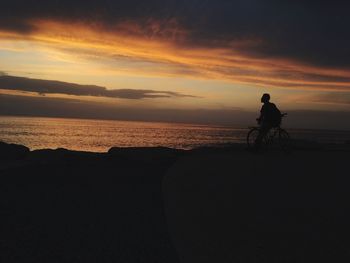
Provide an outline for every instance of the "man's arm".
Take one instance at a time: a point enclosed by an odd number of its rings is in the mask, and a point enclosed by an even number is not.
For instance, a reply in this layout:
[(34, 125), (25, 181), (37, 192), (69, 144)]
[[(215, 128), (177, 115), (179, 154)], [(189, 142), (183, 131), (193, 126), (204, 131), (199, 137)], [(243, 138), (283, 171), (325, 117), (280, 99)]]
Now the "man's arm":
[(265, 112), (264, 106), (266, 105), (263, 105), (260, 111), (260, 115), (258, 119), (257, 117), (257, 121), (259, 125), (260, 125), (264, 117), (264, 110)]

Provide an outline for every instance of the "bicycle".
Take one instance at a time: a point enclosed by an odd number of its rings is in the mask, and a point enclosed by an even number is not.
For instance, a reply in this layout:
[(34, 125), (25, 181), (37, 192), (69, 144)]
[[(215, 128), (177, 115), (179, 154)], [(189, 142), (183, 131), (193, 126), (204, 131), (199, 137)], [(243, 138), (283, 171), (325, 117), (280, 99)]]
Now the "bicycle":
[[(271, 128), (267, 134), (262, 138), (262, 140), (260, 148), (266, 150), (271, 147), (274, 143), (277, 136), (279, 148), (280, 147), (283, 151), (289, 151), (290, 149), (290, 137), (287, 131), (280, 127), (281, 123), (278, 126)], [(261, 127), (257, 127), (249, 127), (250, 129), (247, 135), (247, 141), (248, 149), (255, 149), (256, 144), (256, 140), (259, 135), (261, 131)], [(286, 115), (287, 117), (287, 113), (283, 113), (285, 114), (281, 114), (282, 120)]]

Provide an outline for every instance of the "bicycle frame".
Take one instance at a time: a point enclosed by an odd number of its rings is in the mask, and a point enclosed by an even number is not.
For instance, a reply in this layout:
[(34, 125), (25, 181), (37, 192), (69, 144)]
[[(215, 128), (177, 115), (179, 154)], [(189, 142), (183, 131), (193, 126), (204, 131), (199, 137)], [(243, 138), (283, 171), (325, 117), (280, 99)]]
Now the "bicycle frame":
[[(278, 140), (278, 144), (284, 149), (288, 148), (289, 142), (289, 134), (280, 126), (282, 122), (281, 120), (281, 122), (278, 126), (272, 127), (269, 130), (263, 137), (262, 140), (263, 144), (269, 147), (274, 144), (275, 138), (279, 139)], [(247, 141), (248, 147), (255, 147), (256, 143), (256, 132), (261, 135), (261, 131), (262, 127), (260, 126), (256, 126), (254, 127), (249, 127), (250, 129), (247, 135)], [(281, 114), (282, 118), (286, 116), (288, 114)]]
[(274, 139), (279, 132), (280, 132), (281, 128), (279, 127), (273, 127), (273, 129), (272, 127), (268, 133), (267, 133), (265, 137), (266, 143), (267, 144), (271, 145), (272, 143), (273, 145)]

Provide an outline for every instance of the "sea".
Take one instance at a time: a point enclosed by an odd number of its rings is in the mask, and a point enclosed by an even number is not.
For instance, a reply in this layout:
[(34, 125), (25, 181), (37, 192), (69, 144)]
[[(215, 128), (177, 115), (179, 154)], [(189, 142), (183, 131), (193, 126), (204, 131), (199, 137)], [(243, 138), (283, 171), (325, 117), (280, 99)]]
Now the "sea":
[[(248, 127), (235, 127), (173, 123), (147, 122), (104, 120), (76, 119), (61, 118), (0, 116), (0, 141), (24, 145), (28, 147), (32, 150), (41, 149), (53, 149), (62, 148), (81, 151), (106, 152), (112, 147), (155, 147), (160, 146), (181, 149), (190, 149), (205, 146), (224, 146), (236, 143), (245, 143)], [(293, 129), (287, 129), (293, 139), (313, 141), (324, 143), (339, 143), (350, 142), (350, 131)]]

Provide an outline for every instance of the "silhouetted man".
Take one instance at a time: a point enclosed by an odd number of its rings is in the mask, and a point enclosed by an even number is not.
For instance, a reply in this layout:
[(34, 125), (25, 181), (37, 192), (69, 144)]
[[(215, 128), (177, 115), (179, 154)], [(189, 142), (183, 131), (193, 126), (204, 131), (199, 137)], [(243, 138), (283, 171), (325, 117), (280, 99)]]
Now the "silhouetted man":
[(261, 103), (262, 101), (263, 105), (260, 112), (260, 116), (257, 120), (261, 128), (260, 127), (260, 132), (255, 142), (255, 147), (258, 148), (260, 147), (262, 140), (267, 134), (271, 128), (279, 126), (281, 122), (281, 114), (275, 104), (270, 102), (270, 95), (266, 93), (261, 97)]

